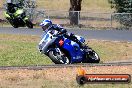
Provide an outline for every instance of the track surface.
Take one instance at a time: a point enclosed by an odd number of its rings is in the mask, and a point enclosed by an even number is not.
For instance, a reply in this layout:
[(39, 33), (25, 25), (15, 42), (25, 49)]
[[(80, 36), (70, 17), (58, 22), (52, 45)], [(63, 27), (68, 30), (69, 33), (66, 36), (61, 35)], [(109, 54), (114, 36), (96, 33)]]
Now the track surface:
[[(74, 29), (72, 30), (68, 29), (67, 28), (68, 32), (76, 34), (83, 36), (87, 39), (91, 39), (106, 40), (121, 41), (123, 41), (132, 42), (132, 30), (88, 30), (78, 29)], [(42, 34), (42, 29), (40, 28), (29, 29), (27, 28), (21, 28), (15, 29), (11, 27), (12, 28), (6, 27), (2, 28), (1, 26), (0, 29), (0, 33), (3, 34), (17, 34), (30, 35), (34, 35), (41, 36)]]

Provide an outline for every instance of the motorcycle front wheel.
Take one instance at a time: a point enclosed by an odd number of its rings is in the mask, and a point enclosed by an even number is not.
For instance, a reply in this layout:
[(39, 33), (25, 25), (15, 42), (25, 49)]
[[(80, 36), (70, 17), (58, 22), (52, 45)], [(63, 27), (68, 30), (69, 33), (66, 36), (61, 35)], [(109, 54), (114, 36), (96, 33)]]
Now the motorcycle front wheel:
[(31, 21), (30, 20), (26, 20), (26, 24), (28, 28), (33, 28), (33, 25)]
[(49, 51), (48, 55), (51, 60), (56, 64), (69, 64), (70, 62), (68, 57), (67, 56), (58, 54), (56, 51)]

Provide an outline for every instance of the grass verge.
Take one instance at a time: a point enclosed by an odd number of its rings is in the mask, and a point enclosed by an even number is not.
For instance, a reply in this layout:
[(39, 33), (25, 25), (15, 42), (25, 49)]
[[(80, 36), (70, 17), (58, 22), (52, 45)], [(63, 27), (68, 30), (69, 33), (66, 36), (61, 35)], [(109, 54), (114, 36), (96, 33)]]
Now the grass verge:
[[(0, 34), (0, 66), (19, 66), (36, 65), (53, 64), (51, 61), (47, 56), (43, 55), (40, 54), (37, 48), (39, 46), (37, 46), (39, 42), (40, 38), (39, 36), (35, 36), (21, 35), (16, 35), (4, 34)], [(90, 40), (88, 41), (87, 41), (89, 46), (93, 48), (99, 55), (101, 59), (101, 62), (111, 61), (120, 60), (132, 59), (132, 43), (124, 42), (120, 42), (106, 41), (94, 40)]]
[(7, 35), (3, 34), (1, 35), (0, 36), (0, 53), (1, 51), (0, 56), (0, 65), (3, 66), (16, 66), (31, 65), (38, 65), (47, 64), (51, 64), (51, 61), (45, 56), (40, 54), (37, 49), (37, 45), (39, 38), (40, 37), (34, 36), (29, 36), (13, 35)]
[[(51, 60), (46, 56), (39, 53), (38, 49), (36, 48), (39, 46), (37, 46), (40, 39), (40, 37), (38, 36), (19, 35), (18, 35), (2, 34), (0, 36), (0, 66), (18, 66), (37, 65), (52, 64)], [(89, 46), (95, 50), (99, 55), (101, 59), (101, 62), (105, 62), (119, 60), (128, 60), (132, 58), (132, 43), (124, 42), (105, 41), (95, 40), (90, 40), (88, 41), (87, 41)]]

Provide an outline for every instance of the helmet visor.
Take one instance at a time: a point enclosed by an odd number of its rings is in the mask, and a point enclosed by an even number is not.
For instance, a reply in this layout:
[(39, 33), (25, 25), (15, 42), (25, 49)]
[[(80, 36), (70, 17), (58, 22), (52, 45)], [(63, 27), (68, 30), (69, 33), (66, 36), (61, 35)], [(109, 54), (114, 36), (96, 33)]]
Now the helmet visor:
[(42, 23), (38, 24), (41, 26), (44, 26), (44, 24)]
[(42, 26), (43, 31), (44, 31), (49, 27), (46, 26)]

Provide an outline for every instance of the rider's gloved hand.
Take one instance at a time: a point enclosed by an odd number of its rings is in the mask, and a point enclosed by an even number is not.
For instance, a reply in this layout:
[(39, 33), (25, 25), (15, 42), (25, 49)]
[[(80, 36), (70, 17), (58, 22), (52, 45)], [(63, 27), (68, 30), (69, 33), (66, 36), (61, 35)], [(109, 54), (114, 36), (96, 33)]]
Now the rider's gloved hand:
[(71, 39), (72, 38), (76, 40), (77, 40), (77, 38), (72, 32), (70, 35)]
[(59, 33), (57, 34), (62, 35), (67, 33), (66, 29), (60, 29)]

